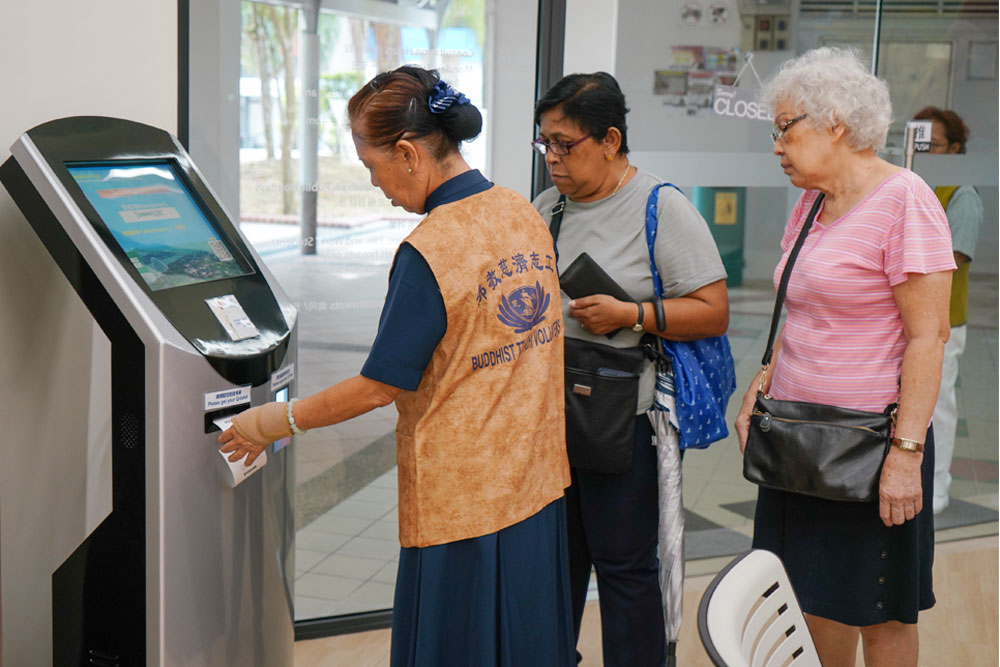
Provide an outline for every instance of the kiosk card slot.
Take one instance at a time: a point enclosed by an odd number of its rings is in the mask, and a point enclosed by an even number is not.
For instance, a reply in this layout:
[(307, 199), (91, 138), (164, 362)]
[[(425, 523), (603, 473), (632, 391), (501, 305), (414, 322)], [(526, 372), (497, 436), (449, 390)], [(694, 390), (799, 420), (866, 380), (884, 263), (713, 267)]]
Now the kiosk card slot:
[[(220, 423), (226, 418), (231, 423), (232, 417), (246, 410), (252, 406), (248, 402), (211, 411), (205, 413), (204, 418), (204, 431), (206, 434), (226, 430), (220, 427)], [(226, 428), (229, 427), (227, 422)]]
[[(219, 451), (220, 456), (224, 464), (221, 469), (223, 479), (230, 487), (234, 488), (266, 465), (268, 460), (266, 450), (261, 452), (251, 465), (245, 465), (245, 458), (235, 462), (229, 460), (231, 454)], [(214, 423), (216, 430), (225, 431), (232, 425), (232, 415), (215, 418)]]

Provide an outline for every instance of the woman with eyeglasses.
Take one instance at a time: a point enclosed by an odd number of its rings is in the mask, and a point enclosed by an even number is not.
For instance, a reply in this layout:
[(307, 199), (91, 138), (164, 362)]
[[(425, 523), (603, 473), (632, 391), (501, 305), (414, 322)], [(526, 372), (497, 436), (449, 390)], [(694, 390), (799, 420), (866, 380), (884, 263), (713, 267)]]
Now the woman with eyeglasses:
[(272, 441), (304, 430), (335, 424), (394, 401), (399, 413), (396, 433), (400, 553), (392, 620), (391, 666), (402, 667), (543, 665), (565, 667), (573, 663), (569, 602), (564, 490), (570, 483), (563, 428), (561, 317), (551, 235), (528, 201), (513, 191), (492, 184), (468, 165), (458, 149), (481, 132), (481, 115), (466, 97), (438, 78), (437, 72), (407, 65), (375, 77), (351, 98), (347, 108), (357, 153), (375, 185), (396, 205), (425, 216), (397, 250), (375, 341), (360, 374), (303, 399), (255, 407), (239, 415), (219, 440), (235, 462), (249, 453), (248, 464)]
[(763, 100), (774, 110), (773, 151), (793, 185), (803, 190), (790, 216), (780, 245), (784, 253), (774, 273), (776, 284), (810, 209), (821, 193), (825, 196), (790, 274), (785, 303), (786, 317), (768, 374), (753, 378), (735, 424), (742, 452), (759, 386), (774, 398), (838, 406), (877, 413), (898, 401), (894, 435), (881, 471), (878, 500), (868, 503), (835, 501), (759, 487), (752, 544), (781, 556), (806, 617), (824, 667), (854, 666), (860, 636), (867, 666), (918, 664), (917, 613), (934, 605), (931, 577), (934, 538), (931, 499), (934, 452), (931, 419), (941, 374), (942, 354), (948, 335), (948, 295), (954, 263), (946, 216), (932, 190), (916, 174), (880, 159), (892, 116), (888, 87), (851, 50), (820, 48), (784, 63), (763, 89)]
[[(681, 341), (721, 335), (728, 327), (728, 302), (723, 265), (705, 220), (678, 190), (661, 187), (657, 209), (658, 231), (654, 253), (666, 298), (655, 297), (645, 230), (647, 195), (663, 180), (629, 164), (625, 98), (616, 80), (608, 73), (566, 75), (537, 101), (534, 116), (540, 132), (532, 147), (542, 155), (555, 186), (541, 193), (532, 203), (549, 223), (555, 209), (563, 209), (556, 243), (560, 273), (584, 251), (632, 298), (623, 301), (604, 293), (562, 299), (567, 337), (621, 348), (637, 347), (645, 333)], [(638, 403), (620, 407), (635, 417), (630, 466), (623, 472), (606, 472), (572, 465), (572, 484), (567, 493), (571, 585), (575, 636), (579, 635), (591, 572), (596, 569), (601, 613), (603, 664), (607, 667), (655, 667), (666, 663), (666, 647), (657, 558), (658, 495), (656, 450), (652, 443), (653, 428), (646, 413), (653, 400), (655, 373), (653, 363), (645, 362), (640, 373)]]

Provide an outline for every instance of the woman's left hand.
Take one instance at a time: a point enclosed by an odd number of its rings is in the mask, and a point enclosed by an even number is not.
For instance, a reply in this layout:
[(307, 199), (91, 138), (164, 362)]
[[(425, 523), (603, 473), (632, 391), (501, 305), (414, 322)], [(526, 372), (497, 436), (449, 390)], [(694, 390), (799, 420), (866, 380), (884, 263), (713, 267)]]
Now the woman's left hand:
[[(909, 273), (905, 281), (892, 288), (903, 323), (903, 331), (906, 341), (900, 373), (899, 409), (896, 417), (895, 436), (921, 440), (926, 432), (938, 395), (943, 351), (950, 332), (948, 310), (951, 279), (951, 270), (927, 274)], [(892, 445), (883, 465), (879, 487), (879, 514), (885, 526), (900, 525), (912, 518), (922, 510), (921, 464), (924, 454), (904, 451)]]
[(921, 465), (924, 454), (903, 451), (892, 445), (884, 462), (879, 485), (879, 516), (886, 526), (900, 525), (916, 516), (922, 509)]
[(605, 294), (597, 294), (584, 297), (577, 298), (570, 301), (569, 315), (578, 321), (585, 330), (593, 334), (606, 334), (624, 327), (630, 327), (638, 320), (638, 309), (634, 303), (624, 302)]

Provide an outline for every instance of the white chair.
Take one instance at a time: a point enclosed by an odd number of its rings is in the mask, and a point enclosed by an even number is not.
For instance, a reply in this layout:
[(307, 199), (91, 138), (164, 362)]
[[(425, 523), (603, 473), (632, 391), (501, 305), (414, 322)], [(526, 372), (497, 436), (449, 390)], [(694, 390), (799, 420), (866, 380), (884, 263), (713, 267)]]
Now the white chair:
[(737, 557), (718, 573), (703, 594), (698, 610), (698, 625), (700, 637), (709, 656), (717, 667), (821, 667), (820, 661), (797, 599), (779, 558), (767, 550), (751, 550)]

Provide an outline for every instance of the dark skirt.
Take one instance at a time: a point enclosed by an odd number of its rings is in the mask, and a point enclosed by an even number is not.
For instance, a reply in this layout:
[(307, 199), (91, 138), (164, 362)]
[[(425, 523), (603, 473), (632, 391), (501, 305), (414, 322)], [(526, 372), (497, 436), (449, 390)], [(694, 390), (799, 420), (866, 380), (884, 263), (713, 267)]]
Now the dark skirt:
[(565, 501), (562, 497), (529, 518), (497, 532), (477, 538), (423, 548), (401, 548), (396, 586), (391, 643), (391, 667), (471, 666), (486, 667), (520, 667), (526, 665), (569, 667), (575, 664), (568, 572)]
[(803, 610), (807, 613), (853, 626), (866, 626), (892, 621), (916, 624), (919, 611), (932, 607), (935, 602), (932, 586), (934, 535), (932, 504), (934, 459), (933, 431), (928, 429), (921, 471), (923, 509), (915, 518), (899, 526), (886, 527), (879, 518), (878, 503), (855, 503), (830, 501), (807, 496), (760, 488), (756, 507), (753, 546), (774, 552), (782, 559)]

